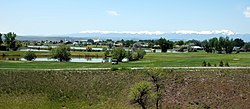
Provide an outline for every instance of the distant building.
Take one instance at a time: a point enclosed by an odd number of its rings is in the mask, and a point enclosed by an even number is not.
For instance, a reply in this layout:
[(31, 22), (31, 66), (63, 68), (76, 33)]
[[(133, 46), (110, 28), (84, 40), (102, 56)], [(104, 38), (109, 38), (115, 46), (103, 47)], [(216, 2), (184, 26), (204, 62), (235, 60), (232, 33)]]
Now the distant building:
[(203, 47), (197, 46), (191, 46), (190, 48), (197, 50), (203, 50)]
[(80, 44), (78, 43), (80, 42), (76, 41), (72, 43), (75, 45)]
[(95, 44), (96, 43), (101, 41), (98, 39), (94, 39)]
[(117, 47), (122, 47), (123, 45), (123, 43), (119, 42), (118, 43), (114, 43), (114, 46)]

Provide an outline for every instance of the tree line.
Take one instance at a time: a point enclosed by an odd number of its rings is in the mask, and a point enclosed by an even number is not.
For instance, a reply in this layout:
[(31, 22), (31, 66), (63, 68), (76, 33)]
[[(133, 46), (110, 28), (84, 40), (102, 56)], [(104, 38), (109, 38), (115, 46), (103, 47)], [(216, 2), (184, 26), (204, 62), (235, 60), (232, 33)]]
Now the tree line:
[(231, 39), (228, 37), (222, 37), (218, 38), (211, 38), (213, 39), (206, 40), (202, 42), (202, 46), (206, 52), (211, 53), (216, 53), (223, 54), (221, 53), (227, 54), (231, 54), (233, 52), (233, 48), (236, 47), (238, 47), (238, 49), (242, 48), (245, 44), (245, 43), (242, 39), (236, 38), (238, 39)]
[(113, 51), (108, 51), (108, 49), (105, 53), (105, 56), (108, 56), (106, 55), (110, 53), (112, 54), (112, 58), (115, 59), (117, 59), (118, 62), (122, 62), (123, 59), (126, 58), (129, 60), (127, 61), (134, 61), (138, 60), (143, 59), (146, 54), (146, 52), (142, 49), (136, 49), (134, 50), (130, 49), (126, 51), (124, 48), (120, 47), (116, 47), (111, 50)]
[(180, 46), (186, 44), (192, 44), (194, 46), (199, 46), (203, 47), (204, 51), (208, 53), (217, 53), (222, 54), (222, 53), (226, 54), (230, 54), (232, 53), (234, 48), (236, 47), (236, 52), (238, 53), (242, 47), (246, 51), (250, 51), (250, 43), (245, 43), (244, 40), (243, 40), (239, 38), (233, 39), (228, 38), (230, 37), (222, 37), (216, 38), (216, 37), (211, 39), (202, 41), (194, 40), (190, 40), (186, 42), (182, 41), (177, 41), (175, 42), (164, 39), (166, 38), (161, 38), (154, 43), (158, 45), (159, 45), (162, 51), (163, 52), (167, 52), (168, 49), (173, 49), (174, 45), (178, 45)]
[(1, 34), (0, 32), (0, 47), (2, 45), (6, 46), (6, 50), (12, 50), (16, 51), (18, 48), (22, 46), (21, 42), (16, 40), (16, 36), (17, 36), (14, 32), (10, 32), (6, 34)]
[(198, 46), (203, 47), (204, 51), (205, 51), (208, 53), (216, 53), (223, 54), (221, 53), (230, 54), (233, 52), (233, 48), (236, 47), (239, 51), (242, 47), (246, 51), (250, 51), (250, 43), (245, 43), (244, 40), (243, 40), (239, 38), (233, 39), (228, 38), (230, 37), (222, 37), (216, 38), (217, 37), (202, 41), (196, 40), (192, 39), (194, 40), (182, 41), (184, 40), (176, 41), (171, 41), (164, 38), (161, 38), (157, 40), (141, 40), (137, 41), (129, 40), (123, 41), (125, 40), (117, 41), (123, 43), (124, 47), (133, 47), (136, 43), (137, 45), (142, 44), (147, 44), (148, 46), (148, 48), (160, 48), (162, 52), (167, 52), (168, 49), (172, 49), (177, 45), (181, 47), (183, 45), (187, 45)]

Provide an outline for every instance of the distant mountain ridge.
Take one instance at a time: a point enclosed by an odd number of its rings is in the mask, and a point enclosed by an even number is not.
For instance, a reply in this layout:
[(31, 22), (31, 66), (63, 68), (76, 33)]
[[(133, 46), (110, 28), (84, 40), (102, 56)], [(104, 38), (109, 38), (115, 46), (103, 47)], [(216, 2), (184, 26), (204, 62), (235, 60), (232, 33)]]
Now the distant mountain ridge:
[(94, 39), (107, 40), (105, 39), (120, 40), (122, 39), (127, 40), (146, 40), (150, 39), (154, 40), (158, 39), (162, 37), (173, 41), (182, 40), (186, 41), (187, 40), (193, 40), (191, 39), (199, 40), (203, 40), (210, 39), (214, 37), (225, 37), (227, 36), (234, 39), (236, 38), (240, 38), (247, 42), (250, 42), (250, 34), (241, 34), (235, 33), (231, 31), (226, 30), (222, 30), (220, 31), (199, 31), (201, 32), (193, 31), (178, 31), (170, 33), (164, 33), (159, 31), (151, 32), (145, 31), (135, 32), (123, 31), (125, 32), (107, 31), (84, 31), (79, 33), (69, 34), (60, 35), (48, 36), (18, 36), (17, 39), (20, 40), (31, 40), (35, 41), (46, 40), (53, 40), (51, 41), (60, 40), (77, 40), (90, 39)]

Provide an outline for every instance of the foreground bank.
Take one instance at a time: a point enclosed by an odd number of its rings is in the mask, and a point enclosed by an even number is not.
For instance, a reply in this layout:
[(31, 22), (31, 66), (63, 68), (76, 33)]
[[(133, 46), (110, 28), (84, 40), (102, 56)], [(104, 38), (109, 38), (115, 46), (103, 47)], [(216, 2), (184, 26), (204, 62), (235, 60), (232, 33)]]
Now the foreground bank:
[[(17, 108), (59, 108), (65, 107), (68, 108), (140, 108), (136, 105), (131, 104), (129, 96), (129, 93), (133, 85), (142, 81), (148, 81), (149, 77), (145, 74), (145, 70), (122, 70), (112, 71), (108, 70), (90, 71), (65, 70), (59, 71), (47, 71), (5, 70), (0, 70), (0, 108), (10, 109)], [(249, 108), (250, 92), (249, 94), (250, 86), (250, 69), (226, 70), (182, 70), (172, 70), (164, 70), (161, 76), (163, 79), (162, 85), (163, 85), (162, 97), (163, 97), (161, 104), (162, 108), (209, 108)]]

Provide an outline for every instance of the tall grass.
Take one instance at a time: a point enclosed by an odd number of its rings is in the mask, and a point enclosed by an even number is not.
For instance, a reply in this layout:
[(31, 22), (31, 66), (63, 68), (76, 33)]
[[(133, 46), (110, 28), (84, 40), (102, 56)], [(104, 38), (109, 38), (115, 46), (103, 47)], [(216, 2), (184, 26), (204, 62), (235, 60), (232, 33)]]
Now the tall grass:
[[(122, 72), (118, 71), (114, 72), (115, 71), (10, 71), (6, 71), (0, 70), (0, 99), (9, 98), (9, 104), (16, 104), (14, 99), (18, 99), (18, 97), (25, 98), (23, 102), (30, 102), (36, 100), (40, 97), (38, 101), (47, 105), (49, 104), (53, 107), (71, 107), (78, 106), (87, 108), (88, 107), (96, 107), (96, 108), (105, 106), (115, 108), (123, 108), (129, 105), (129, 100), (127, 100), (127, 93), (129, 93), (130, 86), (144, 78), (142, 73), (131, 71)], [(0, 100), (0, 109), (1, 107), (1, 102), (6, 104), (6, 102)], [(11, 108), (17, 108), (16, 106)]]
[[(107, 71), (41, 71), (9, 70), (0, 70), (0, 109), (60, 109), (64, 107), (72, 109), (94, 109), (98, 108), (105, 109), (126, 109), (137, 108), (136, 106), (130, 104), (128, 95), (133, 85), (142, 81), (149, 81), (150, 78), (146, 76), (143, 70), (125, 70)], [(162, 92), (163, 96), (163, 101), (161, 106), (164, 108), (197, 108), (201, 107), (222, 108), (250, 108), (249, 100), (250, 94), (249, 95), (250, 85), (250, 70), (243, 69), (231, 70), (221, 70), (215, 69), (211, 70), (185, 70), (181, 69), (179, 70), (164, 70), (162, 75), (164, 88)]]

